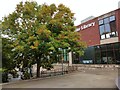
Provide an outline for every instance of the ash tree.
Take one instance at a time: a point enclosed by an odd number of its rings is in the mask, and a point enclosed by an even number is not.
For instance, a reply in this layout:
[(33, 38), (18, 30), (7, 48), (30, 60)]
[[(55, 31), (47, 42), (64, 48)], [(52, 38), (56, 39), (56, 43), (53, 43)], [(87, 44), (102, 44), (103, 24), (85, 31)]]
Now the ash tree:
[[(9, 16), (4, 17), (1, 23), (2, 25), (2, 34), (5, 35), (6, 35), (12, 39), (13, 41), (12, 47), (15, 48), (11, 51), (16, 52), (21, 55), (17, 55), (18, 59), (20, 57), (22, 57), (23, 62), (24, 61), (28, 60), (26, 61), (30, 62), (32, 58), (37, 64), (37, 77), (41, 76), (40, 75), (40, 67), (42, 64), (40, 63), (44, 62), (47, 63), (44, 60), (46, 57), (51, 55), (50, 52), (54, 52), (57, 56), (58, 48), (66, 48), (68, 52), (73, 51), (78, 53), (83, 56), (85, 45), (80, 39), (80, 35), (76, 32), (75, 33), (74, 19), (74, 15), (69, 8), (62, 4), (60, 4), (57, 6), (54, 4), (48, 5), (46, 4), (38, 5), (37, 2), (33, 1), (32, 2), (26, 1), (25, 3), (21, 2), (16, 6), (15, 11), (8, 15)], [(17, 62), (17, 57), (16, 60)]]

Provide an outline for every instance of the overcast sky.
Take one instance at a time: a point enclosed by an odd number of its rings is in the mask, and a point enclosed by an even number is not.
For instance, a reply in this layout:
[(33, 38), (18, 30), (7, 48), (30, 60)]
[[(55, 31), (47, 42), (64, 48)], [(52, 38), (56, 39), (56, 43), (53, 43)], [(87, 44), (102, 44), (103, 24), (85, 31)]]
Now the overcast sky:
[[(76, 17), (75, 25), (79, 25), (81, 21), (82, 20), (90, 16), (94, 16), (96, 17), (105, 13), (109, 12), (118, 8), (118, 1), (120, 1), (120, 0), (31, 0), (33, 1), (37, 1), (39, 5), (40, 4), (41, 4), (45, 3), (49, 5), (50, 4), (55, 3), (57, 5), (61, 3), (65, 5), (71, 9), (74, 14), (75, 12), (75, 19)], [(6, 15), (7, 15), (15, 10), (16, 4), (17, 4), (21, 1), (27, 1), (25, 0), (1, 0), (0, 3), (0, 20)]]

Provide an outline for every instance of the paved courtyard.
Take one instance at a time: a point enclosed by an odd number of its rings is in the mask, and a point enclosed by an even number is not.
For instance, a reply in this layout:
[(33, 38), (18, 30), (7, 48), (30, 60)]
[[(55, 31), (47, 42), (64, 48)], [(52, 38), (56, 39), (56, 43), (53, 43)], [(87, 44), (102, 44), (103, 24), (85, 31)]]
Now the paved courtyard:
[(49, 77), (50, 78), (37, 79), (31, 80), (21, 81), (14, 83), (9, 84), (5, 84), (1, 87), (6, 88), (116, 88), (115, 82), (115, 78), (119, 77), (118, 76), (118, 70), (104, 69), (105, 70), (101, 69), (94, 69), (90, 70), (80, 70), (76, 72), (67, 74), (62, 76), (63, 75), (59, 76)]

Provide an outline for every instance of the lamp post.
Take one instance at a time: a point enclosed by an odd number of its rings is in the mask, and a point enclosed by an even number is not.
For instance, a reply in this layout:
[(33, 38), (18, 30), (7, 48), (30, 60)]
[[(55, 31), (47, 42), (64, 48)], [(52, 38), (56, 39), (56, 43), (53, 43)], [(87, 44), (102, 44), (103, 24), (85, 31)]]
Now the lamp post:
[(68, 71), (66, 72), (69, 72), (69, 55), (66, 51), (66, 58), (68, 65)]
[(62, 76), (63, 74), (63, 60), (64, 60), (62, 56)]
[(63, 74), (63, 66), (64, 54), (64, 50), (62, 48), (58, 48), (61, 52), (62, 50), (61, 57), (62, 57), (61, 61), (62, 67), (62, 76)]

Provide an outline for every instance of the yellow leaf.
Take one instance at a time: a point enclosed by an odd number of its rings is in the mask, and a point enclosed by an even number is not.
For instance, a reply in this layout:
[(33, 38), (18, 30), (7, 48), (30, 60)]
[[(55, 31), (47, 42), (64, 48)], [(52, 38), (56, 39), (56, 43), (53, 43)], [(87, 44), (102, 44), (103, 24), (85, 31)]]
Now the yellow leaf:
[(23, 51), (24, 49), (24, 47), (22, 46), (17, 46), (17, 50)]
[(34, 36), (30, 36), (29, 39), (29, 41), (33, 41), (34, 40)]
[(38, 31), (37, 29), (37, 33), (39, 36), (42, 32), (42, 30), (40, 28)]
[(37, 47), (31, 46), (29, 47), (32, 49), (37, 49)]
[(39, 41), (37, 39), (34, 43), (34, 46), (37, 47), (38, 47), (39, 43)]

